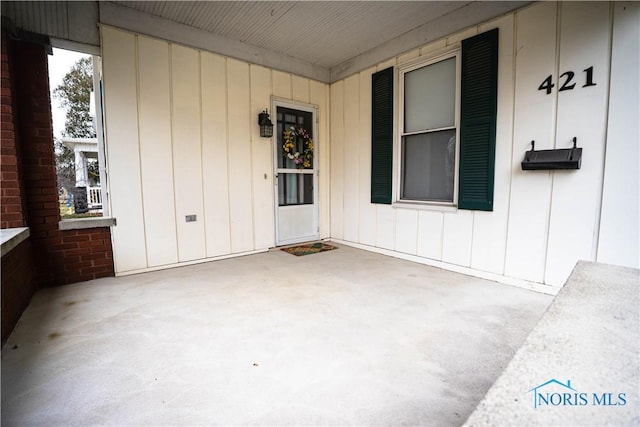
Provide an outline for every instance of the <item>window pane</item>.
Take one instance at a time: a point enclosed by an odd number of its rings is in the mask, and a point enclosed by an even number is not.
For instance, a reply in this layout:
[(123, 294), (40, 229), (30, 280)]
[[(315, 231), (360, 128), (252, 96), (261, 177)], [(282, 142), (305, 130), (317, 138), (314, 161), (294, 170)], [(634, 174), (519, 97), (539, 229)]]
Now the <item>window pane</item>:
[(402, 193), (401, 199), (453, 202), (453, 197), (455, 162), (455, 145), (456, 139), (455, 130), (442, 131), (403, 137), (402, 143), (403, 170)]
[(293, 169), (313, 169), (314, 159), (314, 148), (311, 142), (298, 134), (294, 133), (293, 137), (293, 141), (294, 146), (289, 148), (287, 153), (284, 149), (284, 132), (294, 129), (298, 130), (301, 128), (307, 131), (310, 140), (312, 140), (312, 113), (308, 112), (278, 107), (277, 110), (277, 143), (276, 148), (277, 152), (278, 168)]
[(278, 176), (278, 186), (279, 206), (306, 204), (313, 204), (313, 174), (298, 174), (280, 173)]
[(455, 58), (450, 58), (404, 74), (404, 105), (405, 109), (404, 116), (404, 131), (409, 132), (455, 126), (455, 87), (456, 71)]

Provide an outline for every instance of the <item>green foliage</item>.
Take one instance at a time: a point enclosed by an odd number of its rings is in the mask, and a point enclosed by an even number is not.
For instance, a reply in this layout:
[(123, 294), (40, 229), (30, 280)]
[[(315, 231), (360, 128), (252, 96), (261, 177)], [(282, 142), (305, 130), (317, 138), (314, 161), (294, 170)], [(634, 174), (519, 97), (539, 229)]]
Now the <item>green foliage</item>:
[(64, 145), (63, 145), (61, 141), (56, 138), (54, 140), (54, 147), (56, 158), (56, 170), (58, 181), (58, 185), (59, 189), (65, 188), (69, 192), (74, 188), (76, 183), (75, 168), (75, 156), (73, 151)]
[(53, 93), (55, 97), (61, 101), (61, 106), (67, 110), (66, 114), (65, 129), (63, 135), (69, 137), (86, 137), (90, 138), (96, 136), (93, 126), (90, 114), (90, 96), (93, 86), (93, 74), (92, 61), (90, 57), (84, 57), (76, 62), (68, 73), (63, 77), (63, 83), (56, 88)]
[(99, 183), (100, 181), (99, 168), (99, 164), (97, 159), (90, 159), (87, 163), (87, 167), (88, 177), (91, 182)]

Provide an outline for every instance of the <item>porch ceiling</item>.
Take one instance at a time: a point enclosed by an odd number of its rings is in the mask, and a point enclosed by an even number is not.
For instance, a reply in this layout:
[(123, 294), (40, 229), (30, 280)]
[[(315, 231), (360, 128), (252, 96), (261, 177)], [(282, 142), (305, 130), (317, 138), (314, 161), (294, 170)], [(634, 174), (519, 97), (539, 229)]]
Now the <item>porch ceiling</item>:
[[(466, 27), (525, 5), (530, 2), (426, 1), (187, 1), (183, 2), (165, 1), (113, 1), (112, 3), (194, 28), (247, 46), (277, 53), (328, 71), (332, 81), (342, 77), (355, 66), (361, 69)], [(369, 54), (378, 49), (378, 55)]]

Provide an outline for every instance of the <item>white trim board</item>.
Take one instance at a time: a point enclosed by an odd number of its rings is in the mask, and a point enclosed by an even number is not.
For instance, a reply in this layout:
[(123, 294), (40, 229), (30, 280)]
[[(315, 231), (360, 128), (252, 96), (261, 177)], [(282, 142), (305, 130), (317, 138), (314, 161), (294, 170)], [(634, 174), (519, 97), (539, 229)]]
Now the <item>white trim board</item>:
[(333, 238), (328, 238), (329, 241), (344, 245), (388, 256), (422, 264), (466, 275), (496, 282), (549, 295), (556, 295), (562, 287), (552, 286), (528, 281), (469, 268), (403, 253)]
[(430, 42), (498, 17), (529, 5), (530, 1), (503, 1), (499, 2), (461, 4), (458, 9), (442, 17), (436, 17), (432, 20), (397, 37), (345, 61), (328, 68), (283, 54), (228, 38), (130, 8), (109, 2), (99, 2), (99, 16), (100, 23), (142, 34), (224, 55), (251, 63), (317, 80), (324, 83), (334, 83), (393, 57), (400, 55)]
[(147, 35), (171, 42), (208, 51), (266, 67), (291, 73), (323, 82), (328, 84), (330, 77), (330, 70), (292, 57), (247, 44), (162, 18), (109, 2), (99, 2), (100, 10), (100, 24), (111, 26), (140, 34)]
[(331, 83), (341, 80), (351, 75), (362, 71), (370, 67), (452, 34), (455, 34), (467, 28), (483, 24), (495, 18), (527, 6), (533, 2), (509, 1), (502, 1), (498, 2), (474, 2), (467, 4), (451, 13), (428, 22), (378, 46), (331, 68)]
[(149, 272), (164, 270), (178, 267), (182, 267), (192, 265), (221, 260), (239, 257), (261, 253), (269, 251), (269, 249), (260, 249), (246, 252), (231, 254), (215, 257), (206, 258), (190, 261), (169, 264), (158, 266), (114, 273), (116, 277), (118, 277)]

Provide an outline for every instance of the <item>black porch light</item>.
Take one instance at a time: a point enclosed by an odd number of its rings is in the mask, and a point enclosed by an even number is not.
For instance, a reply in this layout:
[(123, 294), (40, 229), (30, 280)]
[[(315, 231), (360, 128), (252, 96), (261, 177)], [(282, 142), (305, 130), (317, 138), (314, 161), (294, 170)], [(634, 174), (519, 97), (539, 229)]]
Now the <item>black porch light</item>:
[(265, 109), (261, 114), (260, 112), (258, 119), (258, 123), (260, 127), (260, 137), (268, 138), (272, 137), (273, 133), (273, 125), (269, 118), (268, 109)]

